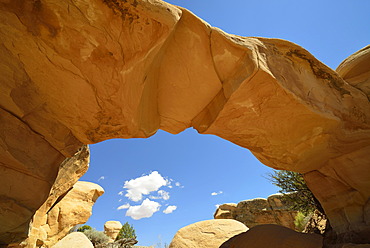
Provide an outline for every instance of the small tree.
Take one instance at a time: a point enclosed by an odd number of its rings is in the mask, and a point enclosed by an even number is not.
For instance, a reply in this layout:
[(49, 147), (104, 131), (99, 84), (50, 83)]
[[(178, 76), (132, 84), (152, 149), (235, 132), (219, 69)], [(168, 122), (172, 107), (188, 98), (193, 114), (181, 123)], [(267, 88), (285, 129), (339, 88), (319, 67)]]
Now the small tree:
[(87, 230), (91, 230), (92, 228), (92, 227), (88, 225), (84, 225), (80, 227), (77, 229), (77, 232), (83, 232)]
[(133, 225), (130, 225), (127, 221), (122, 227), (119, 232), (119, 233), (116, 238), (116, 240), (125, 239), (123, 238), (132, 239), (136, 239), (135, 229), (134, 229)]
[(274, 173), (268, 175), (270, 181), (275, 185), (281, 188), (279, 192), (283, 194), (282, 199), (290, 205), (292, 209), (302, 212), (306, 216), (311, 213), (317, 209), (322, 213), (324, 213), (323, 209), (318, 201), (312, 193), (306, 184), (303, 177), (300, 173), (289, 171), (282, 170), (280, 171), (274, 171)]

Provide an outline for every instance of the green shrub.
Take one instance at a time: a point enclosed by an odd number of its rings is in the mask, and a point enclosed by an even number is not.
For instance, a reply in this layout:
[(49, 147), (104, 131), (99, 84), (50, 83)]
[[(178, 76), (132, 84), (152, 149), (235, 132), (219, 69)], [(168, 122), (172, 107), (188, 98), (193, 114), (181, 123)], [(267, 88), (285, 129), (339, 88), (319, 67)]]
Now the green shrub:
[(275, 185), (282, 189), (278, 191), (283, 194), (282, 200), (290, 206), (291, 206), (291, 209), (296, 210), (302, 212), (302, 214), (307, 215), (315, 211), (316, 209), (323, 213), (325, 212), (318, 201), (314, 196), (306, 184), (302, 175), (302, 174), (295, 172), (282, 170), (280, 171), (274, 171), (274, 173), (268, 175), (270, 181)]
[(307, 215), (307, 216), (301, 212), (298, 212), (295, 218), (294, 222), (296, 230), (296, 231), (301, 232), (303, 231), (309, 220), (311, 216), (311, 214)]
[(91, 230), (92, 228), (92, 227), (88, 225), (84, 225), (80, 227), (77, 229), (77, 232), (83, 232), (87, 230)]
[(88, 229), (83, 232), (92, 243), (93, 243), (94, 247), (100, 244), (107, 243), (109, 241), (109, 237), (104, 234), (104, 232), (98, 231), (94, 229)]

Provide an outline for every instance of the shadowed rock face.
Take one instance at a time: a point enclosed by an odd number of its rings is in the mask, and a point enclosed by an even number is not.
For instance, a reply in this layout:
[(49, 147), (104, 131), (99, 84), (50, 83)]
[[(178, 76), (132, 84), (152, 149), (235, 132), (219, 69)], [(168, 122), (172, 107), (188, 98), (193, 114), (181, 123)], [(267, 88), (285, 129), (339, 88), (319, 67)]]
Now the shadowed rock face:
[(365, 49), (353, 56), (338, 68), (339, 74), (327, 67), (302, 48), (288, 41), (260, 38), (248, 38), (230, 35), (210, 26), (186, 10), (160, 1), (130, 0), (126, 1), (100, 0), (63, 1), (45, 0), (2, 0), (0, 6), (0, 160), (2, 181), (0, 189), (0, 245), (20, 240), (27, 232), (29, 220), (46, 199), (58, 172), (58, 166), (67, 157), (71, 157), (82, 144), (90, 144), (113, 138), (149, 137), (159, 129), (174, 133), (178, 133), (191, 126), (201, 133), (214, 134), (250, 150), (263, 163), (271, 167), (304, 173), (307, 183), (324, 207), (337, 237), (353, 243), (369, 243), (370, 149), (369, 129), (370, 105), (367, 97), (369, 49)]
[(222, 244), (219, 248), (260, 248), (264, 247), (279, 248), (291, 248), (295, 247), (304, 248), (322, 248), (322, 236), (315, 234), (307, 234), (296, 232), (292, 230), (285, 227), (269, 224), (256, 226), (247, 231), (237, 235)]

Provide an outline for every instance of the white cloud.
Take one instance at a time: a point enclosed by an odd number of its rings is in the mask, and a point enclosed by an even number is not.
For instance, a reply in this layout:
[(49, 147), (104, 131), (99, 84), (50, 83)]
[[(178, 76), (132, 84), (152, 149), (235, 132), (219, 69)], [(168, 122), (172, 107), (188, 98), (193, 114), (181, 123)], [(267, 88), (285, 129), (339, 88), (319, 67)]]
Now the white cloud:
[(175, 185), (176, 186), (180, 188), (184, 188), (184, 186), (182, 186), (180, 182), (176, 182)]
[(105, 179), (105, 176), (101, 176), (98, 180), (98, 182)]
[(168, 214), (170, 214), (171, 213), (177, 209), (177, 206), (168, 206), (163, 212), (163, 213)]
[(211, 195), (214, 196), (218, 195), (223, 193), (223, 191), (218, 191), (220, 192), (212, 192)]
[(125, 203), (127, 204), (122, 205), (117, 208), (117, 210), (127, 209), (130, 208), (130, 204), (129, 203)]
[(151, 192), (156, 191), (161, 187), (167, 185), (168, 181), (163, 178), (157, 171), (153, 171), (151, 174), (136, 178), (137, 179), (131, 179), (130, 181), (126, 181), (123, 188), (127, 189), (127, 193), (124, 195), (127, 197), (131, 200), (136, 202), (141, 200), (143, 196), (148, 194)]
[(122, 196), (124, 193), (124, 191), (121, 191), (117, 194), (120, 195)]
[(158, 196), (150, 196), (150, 199), (159, 199), (168, 200), (170, 197), (169, 192), (162, 190), (160, 190), (156, 193), (158, 193)]
[(155, 212), (159, 211), (160, 206), (161, 206), (158, 202), (152, 201), (147, 198), (147, 199), (144, 200), (141, 205), (134, 206), (130, 206), (127, 211), (126, 214), (126, 216), (130, 216), (132, 218), (136, 220), (138, 220), (142, 218), (148, 218), (152, 216)]
[(218, 207), (222, 204), (216, 204), (215, 207), (218, 208), (220, 208)]

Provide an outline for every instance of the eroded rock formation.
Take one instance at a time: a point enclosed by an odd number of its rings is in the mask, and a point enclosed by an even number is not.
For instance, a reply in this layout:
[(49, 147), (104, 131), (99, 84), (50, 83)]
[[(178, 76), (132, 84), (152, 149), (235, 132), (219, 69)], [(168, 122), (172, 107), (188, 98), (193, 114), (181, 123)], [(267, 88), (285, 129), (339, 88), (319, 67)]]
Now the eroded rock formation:
[(201, 133), (217, 135), (248, 149), (263, 163), (274, 168), (303, 172), (307, 183), (322, 204), (331, 222), (337, 241), (360, 243), (370, 242), (369, 198), (370, 194), (370, 134), (369, 130), (370, 106), (367, 94), (369, 73), (369, 48), (362, 50), (346, 61), (338, 70), (339, 74), (321, 63), (303, 48), (284, 40), (259, 38), (249, 38), (226, 34), (202, 21), (187, 10), (159, 1), (130, 0), (124, 1), (102, 0), (61, 1), (47, 0), (0, 1), (0, 151), (2, 183), (0, 189), (0, 244), (7, 244), (26, 237), (29, 222), (35, 212), (46, 200), (57, 175), (59, 164), (67, 157), (71, 157), (82, 144), (90, 144), (113, 138), (147, 137), (153, 135), (159, 128), (172, 133), (178, 133), (192, 126)]
[(119, 233), (122, 226), (121, 222), (117, 221), (107, 221), (104, 225), (104, 231), (107, 236), (112, 240), (110, 241), (114, 241)]
[(258, 198), (249, 200), (242, 201), (237, 204), (223, 204), (219, 206), (214, 214), (214, 219), (233, 219), (241, 222), (250, 228), (257, 225), (266, 224), (275, 224), (287, 227), (294, 230), (295, 228), (294, 222), (297, 211), (290, 210), (288, 205), (283, 204), (281, 200), (281, 196), (278, 194), (269, 196), (267, 199), (262, 198)]
[(224, 243), (224, 242), (233, 237), (248, 230), (248, 228), (243, 224), (237, 221), (233, 220), (208, 220), (195, 223), (182, 228), (176, 233), (173, 239), (170, 244), (169, 248), (214, 248), (218, 247)]
[(31, 248), (36, 247), (36, 242), (47, 242), (50, 232), (50, 228), (47, 223), (48, 219), (48, 214), (56, 204), (62, 200), (67, 193), (71, 190), (73, 186), (83, 174), (87, 171), (89, 164), (89, 150), (87, 146), (82, 146), (79, 150), (73, 157), (65, 159), (60, 165), (58, 175), (47, 199), (43, 205), (39, 208), (33, 217), (30, 227), (27, 240), (23, 241), (21, 245), (15, 247), (29, 247)]
[[(67, 235), (72, 228), (78, 224), (83, 224), (88, 220), (92, 213), (92, 208), (95, 202), (105, 191), (97, 184), (83, 181), (79, 181), (64, 195), (45, 213), (43, 212), (43, 208), (37, 211), (31, 224), (31, 229), (27, 240), (21, 243), (20, 247), (32, 248), (36, 248), (38, 242), (42, 242), (45, 245), (42, 247), (51, 247), (61, 239)], [(45, 215), (41, 215), (42, 212)]]

